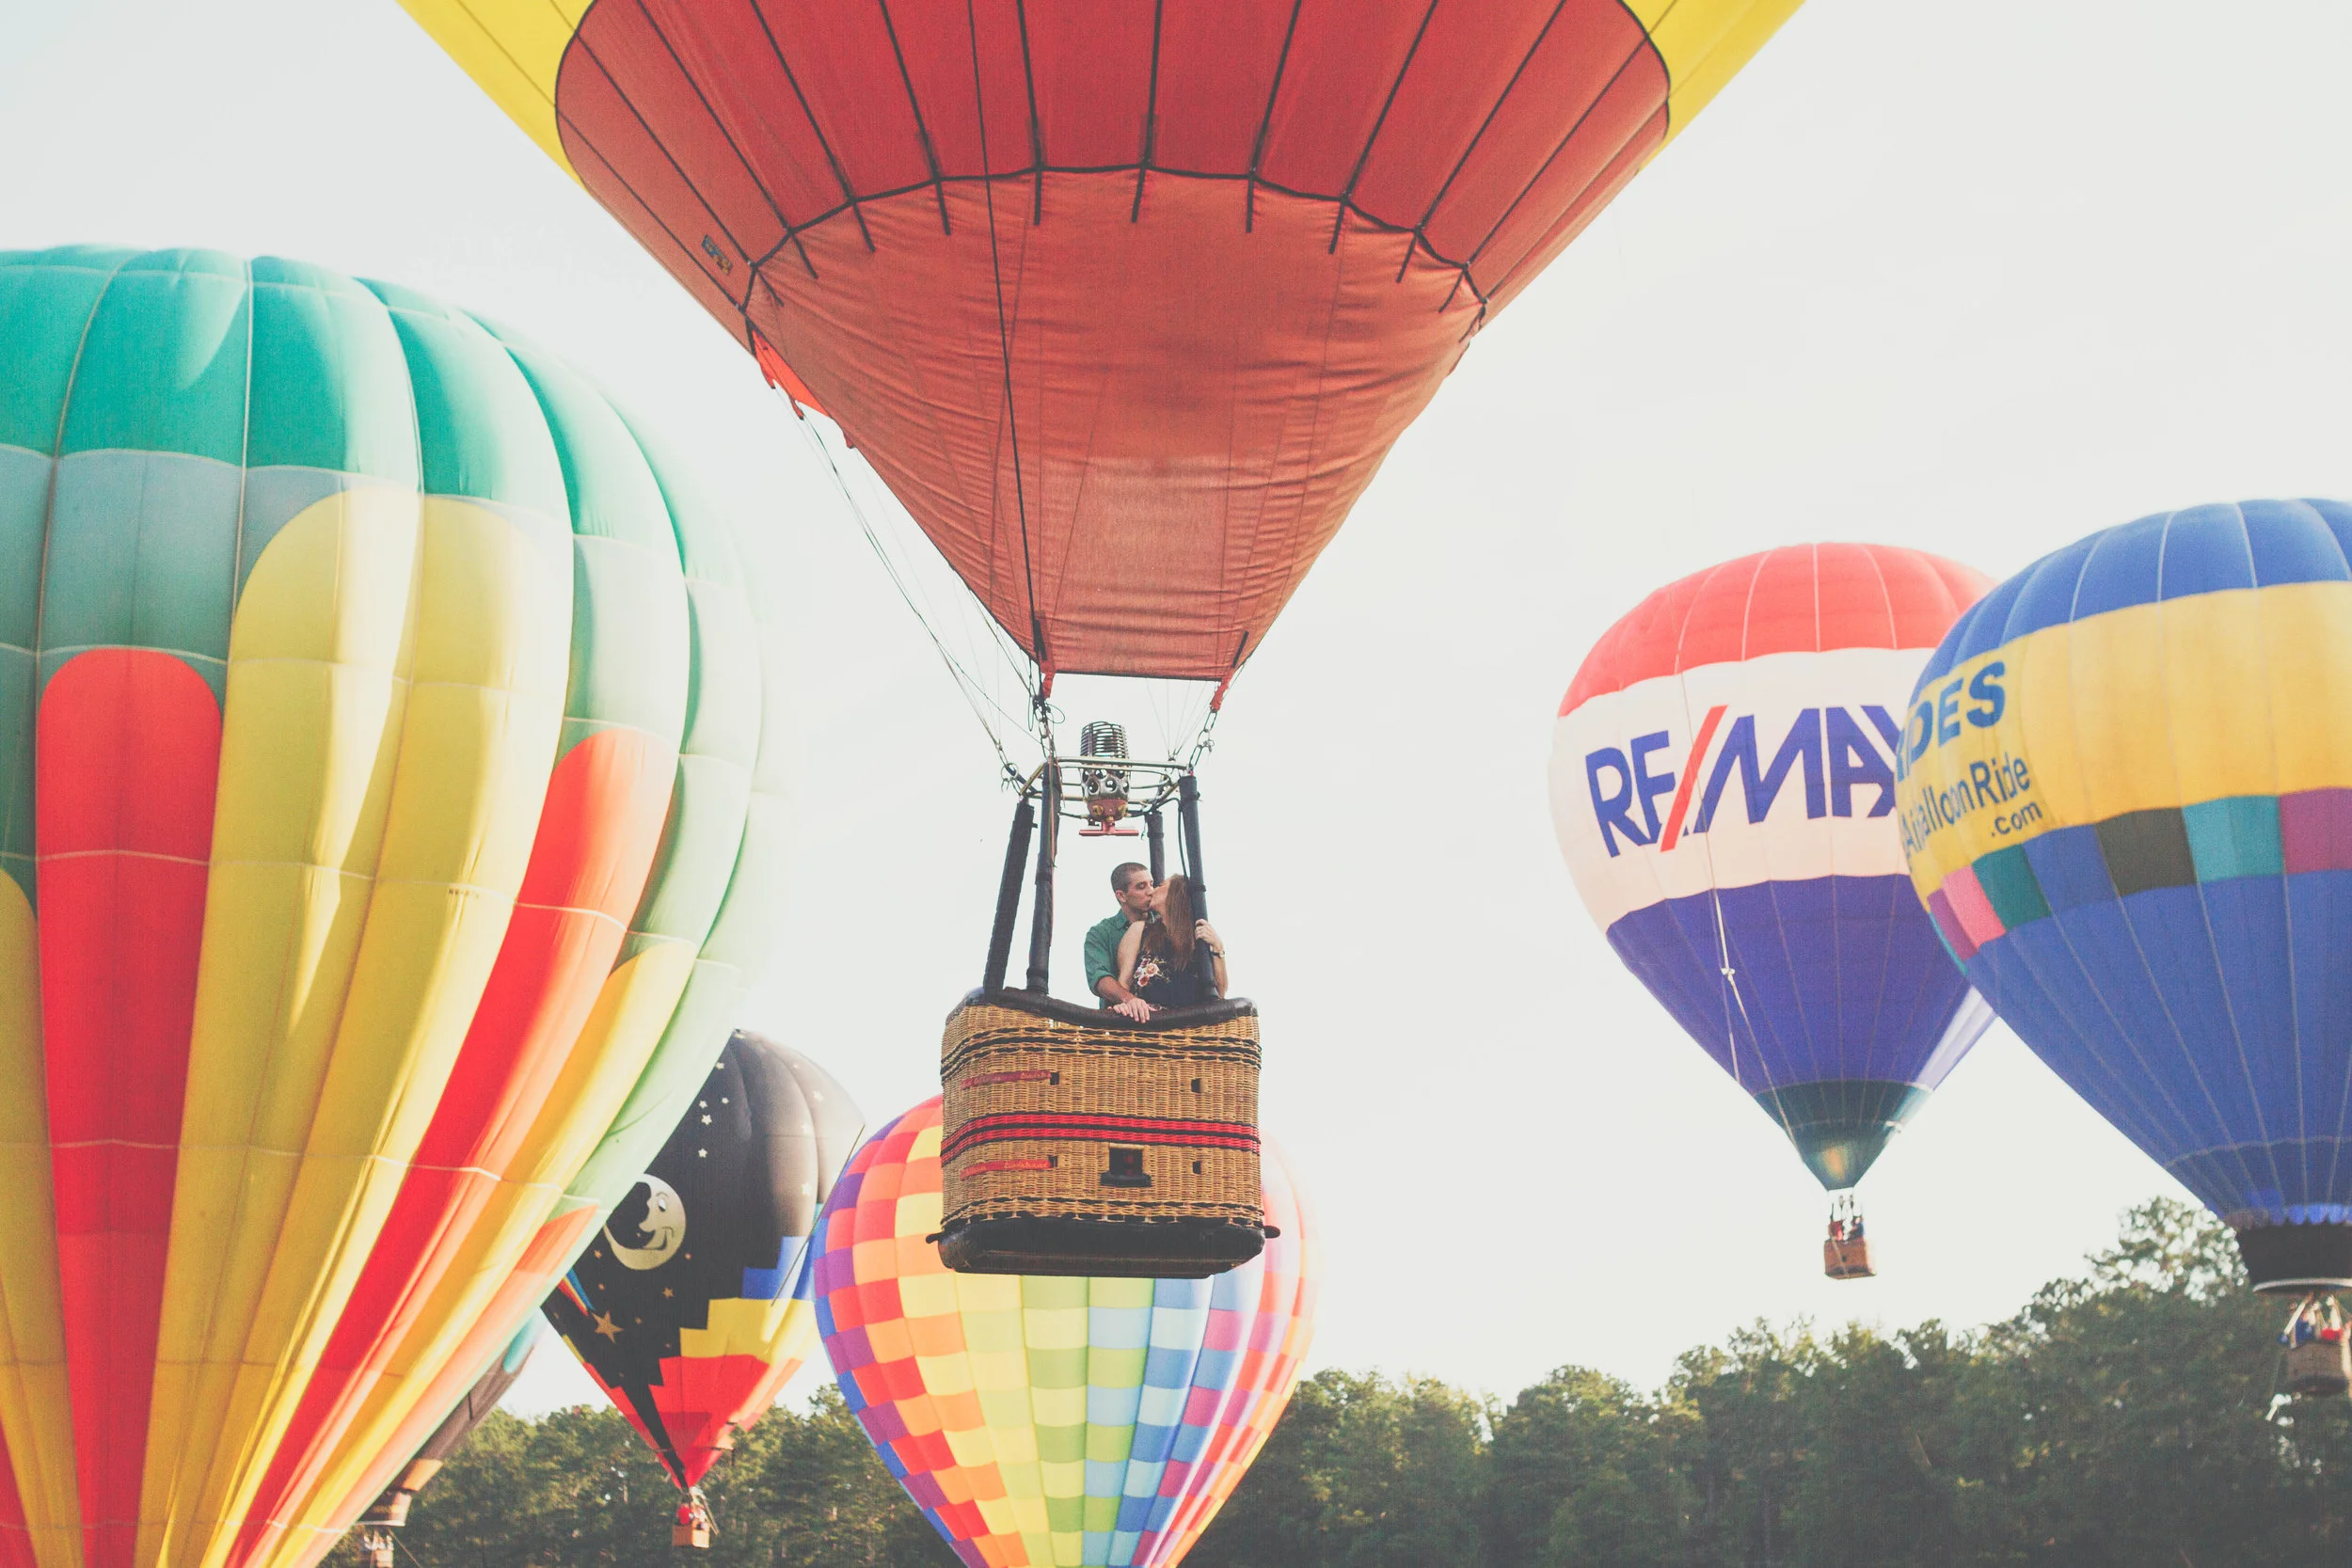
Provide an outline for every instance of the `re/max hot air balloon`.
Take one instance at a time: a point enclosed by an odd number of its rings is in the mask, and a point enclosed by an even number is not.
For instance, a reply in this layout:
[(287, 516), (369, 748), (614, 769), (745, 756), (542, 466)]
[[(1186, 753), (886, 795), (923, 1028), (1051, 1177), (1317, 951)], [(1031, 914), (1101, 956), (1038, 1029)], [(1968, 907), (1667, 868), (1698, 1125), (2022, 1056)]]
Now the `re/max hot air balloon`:
[(708, 1545), (708, 1524), (696, 1487), (715, 1461), (769, 1406), (817, 1344), (807, 1264), (817, 1215), (865, 1128), (859, 1111), (833, 1078), (807, 1057), (757, 1035), (737, 1032), (667, 1141), (546, 1306), (547, 1315), (600, 1386), (656, 1451), (675, 1484), (688, 1495), (686, 1545)]
[(1899, 813), (1915, 885), (1971, 981), (2034, 1052), (2097, 1111), (2232, 1226), (2255, 1288), (2302, 1298), (2352, 1286), (2352, 505), (2320, 499), (2202, 506), (2111, 528), (2055, 552), (1996, 588), (1952, 628), (1920, 675), (1907, 721)]
[[(1549, 777), (1555, 830), (1581, 895), (1620, 958), (1677, 1021), (1781, 1126), (1824, 1188), (1846, 1195), (1992, 1020), (1952, 964), (1907, 884), (1895, 809), (1896, 714), (1929, 650), (1989, 582), (1971, 569), (1912, 549), (1824, 544), (1780, 548), (1715, 566), (1660, 590), (1609, 630), (1586, 657), (1559, 709)], [(1824, 1264), (1833, 1278), (1868, 1275), (1868, 1255), (1850, 1196), (1835, 1212)]]
[[(1057, 826), (1182, 808), (1185, 876), (1204, 915), (1194, 750), (1132, 763), (1119, 790), (1084, 788), (1102, 753), (1060, 754), (1048, 699), (1057, 673), (1216, 682), (1210, 715), (1382, 462), (1492, 314), (1509, 303), (1770, 38), (1797, 0), (1251, 0), (1175, 6), (1078, 0), (656, 0), (551, 10), (538, 0), (403, 0), (432, 36), (747, 348), (775, 384), (835, 420), (1024, 658), (1041, 756), (1022, 788), (980, 992), (952, 1014), (941, 1048), (949, 1132), (943, 1251), (956, 1269), (1152, 1276), (1228, 1268), (1258, 1249), (1257, 1013), (1236, 1000), (1172, 1010), (1136, 1029), (1084, 1004), (1057, 1011), (1047, 992)], [(1006, 987), (1024, 863), (1041, 810), (1026, 985)]]
[(1277, 1234), (1254, 1260), (1212, 1279), (1062, 1278), (949, 1273), (929, 1237), (942, 1214), (941, 1111), (934, 1098), (888, 1124), (856, 1153), (820, 1220), (815, 1301), (827, 1352), (845, 1397), (891, 1470), (969, 1568), (1052, 1568), (1081, 1564), (1173, 1568), (1240, 1481), (1285, 1408), (1311, 1338), (1321, 1258), (1305, 1201), (1279, 1156), (1269, 1149), (1263, 1202)]
[(486, 1369), (594, 1226), (593, 1151), (702, 1080), (765, 931), (777, 859), (763, 800), (763, 635), (724, 521), (596, 389), (556, 359), (411, 292), (281, 260), (80, 248), (0, 257), (0, 1144), (10, 1187), (0, 1274), (8, 1311), (0, 1344), (0, 1558), (18, 1562), (234, 1567), (326, 1551)]
[(389, 1530), (405, 1526), (414, 1498), (494, 1409), (521, 1374), (547, 1328), (544, 1319), (533, 1317), (510, 1343), (499, 1362), (482, 1376), (403, 1468), (397, 1479), (358, 1520), (359, 1547), (373, 1568), (395, 1568), (397, 1546)]

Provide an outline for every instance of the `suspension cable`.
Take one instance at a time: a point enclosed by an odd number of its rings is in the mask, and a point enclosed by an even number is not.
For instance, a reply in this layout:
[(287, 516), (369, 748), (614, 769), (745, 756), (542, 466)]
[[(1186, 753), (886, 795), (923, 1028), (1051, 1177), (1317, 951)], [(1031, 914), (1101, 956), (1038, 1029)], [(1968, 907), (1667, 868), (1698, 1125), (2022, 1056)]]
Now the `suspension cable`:
[[(1019, 780), (1021, 771), (1011, 763), (1002, 737), (986, 710), (993, 709), (1009, 727), (1025, 728), (1026, 720), (1004, 707), (949, 647), (921, 605), (855, 491), (826, 443), (806, 418), (796, 418), (804, 437), (822, 460), (865, 540), (900, 598), (927, 636), (997, 755), (1002, 770), (1009, 779)], [(1013, 672), (1027, 686), (1026, 674), (1013, 665)], [(999, 641), (998, 651), (1011, 660), (1004, 645)], [(1001, 637), (991, 617), (991, 630)]]
[[(1041, 673), (1035, 694), (1041, 739), (1049, 756), (1051, 752), (1051, 728), (1045, 718), (1045, 701), (1050, 691), (1050, 651), (1046, 648), (1039, 609), (1025, 504), (1025, 482), (1023, 469), (1011, 353), (993, 192), (993, 177), (988, 144), (988, 116), (977, 40), (975, 0), (966, 0), (980, 159), (980, 183), (986, 208), (1002, 377), (1004, 421), (1009, 436), (1032, 646), (1031, 654)], [(992, 483), (991, 507), (993, 511), (997, 492)]]

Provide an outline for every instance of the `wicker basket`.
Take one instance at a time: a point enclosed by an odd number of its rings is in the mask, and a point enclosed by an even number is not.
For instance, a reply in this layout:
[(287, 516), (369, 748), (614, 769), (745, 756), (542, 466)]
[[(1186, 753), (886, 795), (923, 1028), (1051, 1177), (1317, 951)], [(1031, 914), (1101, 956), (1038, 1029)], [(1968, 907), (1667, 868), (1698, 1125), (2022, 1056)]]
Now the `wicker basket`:
[(2286, 1380), (2289, 1392), (2298, 1397), (2342, 1398), (2352, 1391), (2352, 1348), (2343, 1337), (2331, 1340), (2314, 1339), (2289, 1347), (2286, 1353)]
[(1164, 1012), (1146, 1023), (1024, 992), (1000, 991), (971, 996), (948, 1018), (943, 1044), (943, 1259), (951, 1269), (979, 1273), (1191, 1277), (1219, 1274), (1257, 1255), (1265, 1240), (1256, 1117), (1260, 1052), (1255, 1007), (1239, 1000)]
[(1825, 1239), (1823, 1244), (1823, 1261), (1825, 1275), (1834, 1280), (1843, 1280), (1874, 1277), (1867, 1241), (1861, 1236), (1842, 1240)]

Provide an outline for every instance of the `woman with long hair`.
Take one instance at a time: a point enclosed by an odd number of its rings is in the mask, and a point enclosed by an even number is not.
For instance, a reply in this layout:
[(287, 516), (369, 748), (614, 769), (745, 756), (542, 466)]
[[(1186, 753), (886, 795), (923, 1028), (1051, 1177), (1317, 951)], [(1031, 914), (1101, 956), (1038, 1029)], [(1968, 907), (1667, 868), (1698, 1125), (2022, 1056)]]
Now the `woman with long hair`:
[(1155, 1009), (1200, 1005), (1225, 996), (1228, 985), (1224, 942), (1208, 921), (1196, 918), (1188, 879), (1181, 873), (1168, 877), (1152, 891), (1149, 907), (1153, 919), (1129, 925), (1119, 951), (1119, 982)]

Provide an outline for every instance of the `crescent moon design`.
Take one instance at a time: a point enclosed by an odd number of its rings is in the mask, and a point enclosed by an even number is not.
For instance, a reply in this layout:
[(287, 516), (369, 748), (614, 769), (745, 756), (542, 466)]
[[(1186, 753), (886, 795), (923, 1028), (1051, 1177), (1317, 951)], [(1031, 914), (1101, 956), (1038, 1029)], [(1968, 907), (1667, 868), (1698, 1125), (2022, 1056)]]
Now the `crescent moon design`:
[(616, 1260), (632, 1271), (646, 1271), (660, 1267), (679, 1251), (686, 1230), (686, 1216), (682, 1200), (675, 1189), (660, 1179), (646, 1173), (628, 1195), (633, 1200), (640, 1190), (645, 1192), (644, 1219), (633, 1228), (651, 1239), (647, 1245), (634, 1246), (624, 1244), (608, 1223), (603, 1232)]

